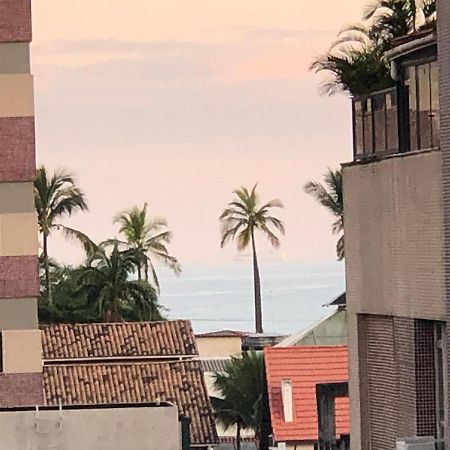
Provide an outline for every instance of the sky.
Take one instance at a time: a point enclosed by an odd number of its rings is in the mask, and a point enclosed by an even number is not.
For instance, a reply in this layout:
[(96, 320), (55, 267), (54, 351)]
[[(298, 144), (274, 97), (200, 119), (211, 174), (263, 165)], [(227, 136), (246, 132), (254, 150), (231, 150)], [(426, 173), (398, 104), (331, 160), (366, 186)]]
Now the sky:
[[(344, 95), (331, 98), (319, 95), (320, 77), (308, 71), (308, 66), (316, 56), (326, 51), (340, 28), (359, 19), (364, 0), (319, 0), (315, 2), (300, 0), (191, 0), (78, 0), (74, 2), (41, 0), (33, 3), (34, 39), (32, 50), (32, 65), (35, 78), (36, 119), (38, 163), (53, 169), (64, 168), (75, 173), (89, 200), (90, 212), (77, 214), (64, 222), (85, 232), (97, 241), (116, 236), (117, 232), (111, 218), (121, 210), (148, 202), (151, 215), (165, 216), (174, 235), (170, 250), (183, 264), (230, 262), (237, 253), (234, 245), (220, 250), (218, 216), (231, 198), (231, 191), (241, 185), (252, 186), (257, 181), (262, 200), (281, 198), (286, 206), (278, 215), (285, 221), (286, 233), (280, 251), (274, 252), (260, 238), (258, 244), (262, 260), (278, 259), (283, 255), (288, 261), (322, 261), (335, 259), (335, 237), (330, 235), (331, 217), (301, 189), (307, 180), (319, 180), (326, 169), (352, 159), (350, 102)], [(83, 254), (78, 247), (55, 234), (50, 241), (50, 254), (67, 263), (79, 262)]]

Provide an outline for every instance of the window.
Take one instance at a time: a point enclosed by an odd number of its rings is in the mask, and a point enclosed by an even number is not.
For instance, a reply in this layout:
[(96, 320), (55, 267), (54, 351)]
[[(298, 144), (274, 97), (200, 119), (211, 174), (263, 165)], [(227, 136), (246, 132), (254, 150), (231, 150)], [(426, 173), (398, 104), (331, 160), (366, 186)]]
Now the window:
[(445, 434), (445, 403), (444, 380), (444, 325), (440, 322), (425, 320), (415, 320), (415, 360), (417, 432), (417, 436), (434, 436), (437, 441), (437, 449), (444, 450), (443, 441)]
[(410, 146), (410, 150), (420, 150), (439, 148), (439, 79), (437, 61), (416, 65), (405, 68), (405, 84), (408, 89), (409, 114)]

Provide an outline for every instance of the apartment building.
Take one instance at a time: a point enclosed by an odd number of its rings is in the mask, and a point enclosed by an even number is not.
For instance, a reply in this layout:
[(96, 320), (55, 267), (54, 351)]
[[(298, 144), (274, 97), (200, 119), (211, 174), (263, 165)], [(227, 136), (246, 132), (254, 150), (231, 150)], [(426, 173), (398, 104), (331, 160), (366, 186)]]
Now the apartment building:
[(445, 326), (450, 275), (450, 133), (450, 43), (450, 4), (444, 0), (438, 6), (438, 30), (422, 30), (396, 41), (394, 49), (387, 53), (395, 86), (390, 89), (353, 99), (354, 160), (343, 165), (345, 214), (349, 365), (352, 448), (364, 450), (392, 450), (402, 443), (421, 436), (423, 448), (439, 449), (450, 448), (448, 437), (448, 362)]
[(35, 174), (35, 146), (33, 92), (33, 78), (30, 72), (31, 12), (31, 0), (0, 0), (0, 320), (1, 342), (0, 403), (1, 407), (10, 406), (32, 405), (42, 403), (42, 380), (41, 341), (37, 320), (37, 298), (39, 290), (38, 269), (38, 229), (34, 206), (33, 185)]

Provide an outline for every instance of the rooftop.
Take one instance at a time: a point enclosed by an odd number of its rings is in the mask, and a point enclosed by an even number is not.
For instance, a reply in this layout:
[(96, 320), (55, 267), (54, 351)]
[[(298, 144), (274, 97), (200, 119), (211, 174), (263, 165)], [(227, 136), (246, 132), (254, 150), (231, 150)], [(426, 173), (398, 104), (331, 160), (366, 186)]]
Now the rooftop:
[(234, 337), (238, 337), (242, 338), (250, 334), (251, 333), (241, 331), (227, 330), (220, 330), (218, 331), (208, 332), (206, 333), (196, 334), (196, 338), (216, 338), (214, 337), (221, 338)]
[[(310, 442), (318, 439), (318, 429), (316, 391), (316, 384), (344, 382), (348, 381), (348, 359), (346, 346), (303, 346), (299, 347), (274, 347), (264, 349), (272, 427), (276, 441), (305, 441)], [(292, 384), (293, 400), (293, 422), (284, 422), (281, 394), (281, 381), (285, 379), (290, 379)], [(348, 398), (337, 398), (336, 403), (336, 418), (337, 434), (349, 433), (349, 405)]]
[(107, 323), (79, 324), (63, 324), (46, 326), (42, 327), (43, 359), (48, 361), (55, 360), (98, 359), (107, 358), (160, 357), (193, 356), (198, 354), (190, 322), (181, 320), (161, 322)]
[(52, 365), (44, 367), (44, 405), (56, 405), (60, 402), (64, 405), (95, 405), (100, 404), (117, 405), (130, 403), (169, 402), (174, 404), (178, 407), (179, 413), (191, 418), (190, 432), (193, 444), (209, 444), (217, 442), (217, 437), (214, 420), (204, 381), (202, 370), (199, 361), (185, 361), (181, 362), (117, 364), (88, 364), (66, 365)]
[(113, 405), (170, 402), (177, 406), (180, 413), (191, 419), (191, 438), (193, 445), (213, 444), (217, 442), (217, 436), (214, 419), (207, 391), (191, 325), (189, 321), (178, 320), (163, 322), (120, 323), (46, 326), (42, 328), (42, 338), (44, 361), (44, 405), (51, 405), (98, 405)]

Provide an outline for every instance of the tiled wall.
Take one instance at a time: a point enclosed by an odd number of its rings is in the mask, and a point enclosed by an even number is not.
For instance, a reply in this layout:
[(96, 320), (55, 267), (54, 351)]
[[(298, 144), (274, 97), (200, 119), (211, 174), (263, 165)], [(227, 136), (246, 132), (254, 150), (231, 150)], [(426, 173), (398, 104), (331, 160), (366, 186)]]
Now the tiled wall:
[(395, 157), (372, 163), (351, 165), (344, 168), (343, 185), (344, 189), (345, 211), (347, 297), (349, 313), (360, 313), (386, 315), (437, 320), (445, 320), (445, 304), (443, 300), (443, 289), (444, 277), (443, 262), (441, 156), (439, 150)]
[[(444, 214), (444, 224), (445, 290), (445, 295), (447, 306), (447, 323), (450, 323), (450, 2), (447, 0), (438, 0), (438, 45), (440, 77), (440, 101), (441, 133), (442, 169), (443, 202)], [(447, 443), (450, 443), (450, 434), (447, 423)], [(450, 333), (447, 332), (448, 340), (447, 349), (450, 349)], [(450, 374), (450, 359), (447, 353), (447, 359), (449, 366), (448, 370)], [(447, 404), (450, 405), (450, 398)], [(448, 391), (450, 397), (450, 388)]]
[(42, 402), (42, 385), (41, 342), (37, 322), (36, 298), (39, 292), (38, 265), (38, 230), (33, 198), (33, 182), (35, 175), (35, 150), (33, 78), (30, 72), (29, 44), (31, 40), (31, 0), (0, 0), (0, 317), (0, 330), (2, 334), (2, 372), (0, 376), (0, 406), (34, 405)]

